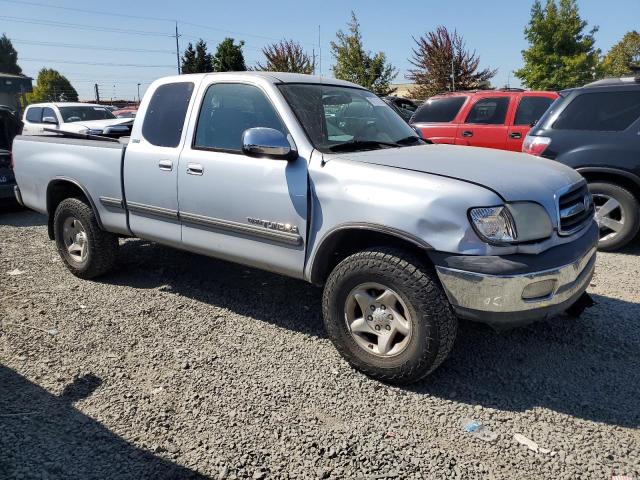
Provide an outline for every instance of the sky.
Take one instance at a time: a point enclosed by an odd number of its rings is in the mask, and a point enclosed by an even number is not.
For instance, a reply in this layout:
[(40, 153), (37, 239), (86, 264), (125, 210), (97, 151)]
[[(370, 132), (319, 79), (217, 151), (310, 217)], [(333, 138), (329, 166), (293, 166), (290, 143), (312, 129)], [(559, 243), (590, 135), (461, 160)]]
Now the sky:
[[(153, 79), (177, 73), (175, 24), (178, 20), (180, 50), (201, 38), (207, 41), (211, 50), (226, 36), (245, 41), (244, 54), (248, 67), (263, 59), (262, 46), (284, 38), (296, 39), (310, 53), (321, 54), (323, 75), (331, 76), (332, 59), (329, 46), (339, 28), (345, 30), (353, 9), (360, 22), (365, 48), (374, 52), (384, 51), (388, 59), (400, 71), (394, 83), (404, 83), (414, 42), (412, 37), (417, 37), (442, 25), (463, 35), (468, 47), (479, 55), (482, 67), (498, 68), (498, 73), (491, 83), (498, 86), (521, 86), (512, 73), (522, 65), (521, 51), (527, 47), (523, 30), (529, 19), (532, 0), (459, 0), (446, 2), (429, 0), (400, 2), (325, 0), (313, 2), (286, 0), (243, 0), (239, 2), (212, 0), (184, 0), (180, 2), (161, 0), (111, 0), (107, 2), (78, 2), (74, 0), (0, 0), (0, 33), (4, 32), (13, 41), (24, 73), (35, 78), (42, 67), (54, 68), (69, 78), (82, 99), (94, 99), (94, 84), (98, 83), (102, 99), (119, 98), (135, 100), (139, 82), (141, 95)], [(605, 52), (629, 30), (640, 29), (640, 0), (578, 0), (581, 15), (591, 27), (597, 25), (596, 46)]]

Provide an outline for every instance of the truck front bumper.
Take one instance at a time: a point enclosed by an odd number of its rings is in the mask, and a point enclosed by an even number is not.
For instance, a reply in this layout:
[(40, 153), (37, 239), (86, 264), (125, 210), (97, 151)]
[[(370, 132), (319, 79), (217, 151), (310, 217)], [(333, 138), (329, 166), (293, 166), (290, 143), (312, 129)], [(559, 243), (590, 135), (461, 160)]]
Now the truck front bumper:
[[(492, 324), (497, 327), (513, 327), (556, 315), (565, 311), (583, 295), (593, 275), (595, 266), (598, 231), (595, 222), (580, 239), (536, 255), (514, 255), (499, 257), (454, 256), (438, 253), (432, 255), (441, 282), (452, 306), (460, 317)], [(460, 266), (466, 266), (472, 268), (455, 268)]]

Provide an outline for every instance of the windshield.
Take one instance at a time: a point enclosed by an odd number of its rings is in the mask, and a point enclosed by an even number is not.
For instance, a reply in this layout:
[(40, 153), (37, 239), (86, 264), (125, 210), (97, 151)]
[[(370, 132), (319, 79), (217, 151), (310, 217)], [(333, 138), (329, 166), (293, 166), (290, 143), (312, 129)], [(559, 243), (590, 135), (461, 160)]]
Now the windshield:
[(381, 99), (369, 91), (354, 88), (315, 84), (284, 84), (279, 87), (309, 137), (315, 148), (325, 153), (394, 148), (424, 143), (413, 129), (390, 107)]
[(95, 106), (67, 106), (63, 107), (58, 107), (64, 123), (68, 123), (84, 121), (111, 119), (116, 118), (110, 111), (103, 107)]

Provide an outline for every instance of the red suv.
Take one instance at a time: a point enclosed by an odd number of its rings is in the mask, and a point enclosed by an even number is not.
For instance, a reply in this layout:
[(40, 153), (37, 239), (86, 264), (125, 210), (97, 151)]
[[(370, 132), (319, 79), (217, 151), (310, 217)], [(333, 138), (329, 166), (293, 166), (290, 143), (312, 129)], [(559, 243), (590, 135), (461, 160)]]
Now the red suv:
[(503, 90), (491, 90), (443, 93), (430, 98), (416, 110), (410, 121), (411, 125), (419, 129), (423, 137), (437, 143), (487, 147), (521, 152), (524, 138), (530, 129), (545, 112), (550, 105), (559, 95), (555, 92), (508, 89)]

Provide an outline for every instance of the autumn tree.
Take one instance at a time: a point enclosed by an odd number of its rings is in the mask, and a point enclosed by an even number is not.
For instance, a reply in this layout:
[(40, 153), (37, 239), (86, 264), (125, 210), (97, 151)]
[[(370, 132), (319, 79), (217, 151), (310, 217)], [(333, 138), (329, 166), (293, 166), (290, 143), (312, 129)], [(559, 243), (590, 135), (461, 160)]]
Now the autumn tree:
[(387, 62), (386, 55), (382, 52), (372, 53), (365, 50), (360, 29), (360, 25), (354, 12), (351, 12), (351, 20), (348, 24), (348, 32), (338, 31), (336, 35), (336, 41), (332, 41), (330, 45), (335, 61), (333, 68), (334, 76), (339, 79), (350, 81), (371, 90), (378, 95), (388, 95), (394, 90), (389, 86), (397, 74), (397, 70)]
[(240, 71), (245, 71), (247, 70), (242, 49), (244, 45), (244, 41), (240, 41), (237, 45), (233, 38), (226, 37), (218, 46), (212, 62), (214, 72)]
[(600, 51), (594, 48), (595, 42), (594, 34), (598, 31), (596, 26), (586, 33), (587, 22), (582, 20), (575, 0), (559, 0), (559, 4), (554, 0), (547, 0), (544, 9), (540, 0), (536, 0), (531, 8), (531, 18), (525, 30), (525, 36), (529, 43), (529, 48), (523, 51), (524, 67), (514, 72), (526, 87), (542, 90), (559, 90), (583, 85), (596, 77)]
[(314, 73), (315, 63), (315, 59), (310, 57), (303, 49), (300, 44), (292, 40), (282, 40), (282, 41), (274, 43), (263, 48), (262, 51), (266, 59), (266, 64), (257, 63), (256, 70), (285, 72), (309, 74)]
[(600, 66), (601, 74), (604, 76), (620, 77), (634, 74), (640, 70), (640, 34), (636, 31), (631, 31), (626, 33), (620, 41), (614, 45), (604, 57)]
[(27, 103), (53, 102), (78, 102), (78, 93), (66, 77), (55, 70), (43, 68), (39, 71), (36, 83), (31, 92), (27, 94)]
[(22, 70), (17, 61), (18, 55), (11, 42), (7, 36), (4, 33), (0, 39), (0, 73), (4, 73), (16, 75), (22, 75)]
[(479, 70), (480, 59), (476, 52), (467, 50), (464, 38), (454, 30), (452, 34), (444, 26), (440, 26), (434, 31), (429, 32), (424, 36), (414, 39), (416, 45), (413, 49), (413, 56), (408, 61), (417, 68), (410, 69), (407, 78), (413, 81), (416, 86), (409, 92), (413, 97), (421, 99), (428, 97), (440, 92), (454, 88), (458, 90), (467, 90), (487, 87), (490, 79), (494, 77), (497, 71), (487, 68)]

